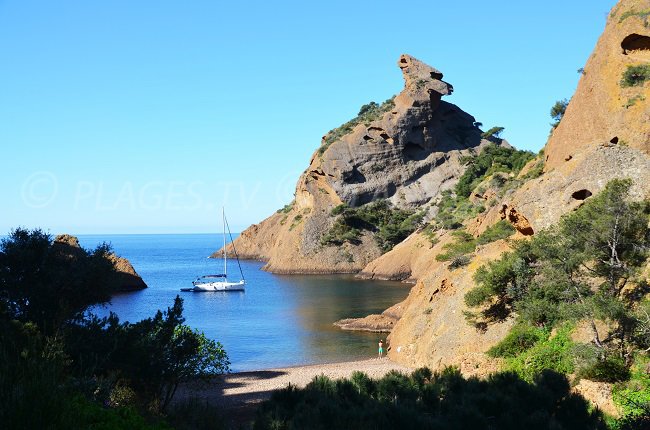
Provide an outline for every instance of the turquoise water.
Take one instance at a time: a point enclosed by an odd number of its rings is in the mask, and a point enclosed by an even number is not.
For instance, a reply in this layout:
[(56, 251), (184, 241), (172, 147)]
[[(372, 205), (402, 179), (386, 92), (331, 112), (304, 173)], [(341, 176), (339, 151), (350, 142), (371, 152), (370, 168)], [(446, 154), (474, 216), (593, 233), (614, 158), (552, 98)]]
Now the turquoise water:
[[(379, 312), (406, 297), (410, 287), (395, 282), (361, 281), (347, 275), (309, 276), (279, 276), (262, 271), (263, 262), (241, 261), (247, 283), (245, 292), (188, 293), (180, 292), (181, 287), (191, 287), (191, 283), (198, 275), (221, 272), (222, 260), (206, 259), (222, 242), (221, 235), (179, 235), (85, 235), (79, 237), (81, 245), (87, 248), (92, 247), (103, 241), (111, 243), (116, 253), (129, 259), (150, 288), (141, 291), (114, 296), (110, 305), (97, 311), (102, 316), (113, 310), (122, 320), (134, 322), (153, 315), (155, 311), (170, 306), (178, 293), (184, 299), (186, 323), (204, 332), (209, 337), (222, 343), (229, 354), (233, 371), (251, 370), (305, 364), (312, 364), (375, 357), (377, 340), (382, 336), (377, 334), (343, 331), (332, 325), (333, 321), (349, 317), (359, 317)], [(229, 261), (227, 272), (238, 275), (237, 261)]]

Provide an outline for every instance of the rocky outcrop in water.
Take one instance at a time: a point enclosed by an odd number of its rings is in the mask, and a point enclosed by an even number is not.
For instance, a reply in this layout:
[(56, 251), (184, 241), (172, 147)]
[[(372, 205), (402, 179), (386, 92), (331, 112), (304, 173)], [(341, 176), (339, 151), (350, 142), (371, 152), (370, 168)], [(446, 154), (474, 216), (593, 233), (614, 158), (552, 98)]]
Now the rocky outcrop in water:
[[(117, 291), (122, 292), (126, 292), (135, 291), (147, 288), (146, 284), (130, 263), (128, 259), (120, 257), (113, 253), (110, 253), (108, 257), (113, 264), (118, 277), (117, 282)], [(54, 244), (61, 244), (66, 245), (67, 252), (74, 252), (75, 249), (81, 249), (78, 238), (74, 236), (66, 234), (55, 236)]]

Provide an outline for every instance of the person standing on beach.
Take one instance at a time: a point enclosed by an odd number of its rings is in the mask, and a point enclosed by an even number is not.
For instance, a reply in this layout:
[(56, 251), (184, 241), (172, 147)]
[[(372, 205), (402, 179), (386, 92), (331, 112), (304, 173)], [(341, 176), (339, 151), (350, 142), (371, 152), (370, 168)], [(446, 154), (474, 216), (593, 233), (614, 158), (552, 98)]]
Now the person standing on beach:
[(378, 344), (378, 358), (381, 359), (383, 355), (383, 339), (380, 339), (379, 343)]

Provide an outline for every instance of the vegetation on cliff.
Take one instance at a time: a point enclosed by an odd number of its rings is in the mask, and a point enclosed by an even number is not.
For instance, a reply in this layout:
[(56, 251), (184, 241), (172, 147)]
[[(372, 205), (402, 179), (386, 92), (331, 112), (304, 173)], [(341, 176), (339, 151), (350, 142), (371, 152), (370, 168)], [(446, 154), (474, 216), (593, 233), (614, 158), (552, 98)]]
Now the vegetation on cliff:
[(515, 231), (511, 224), (506, 221), (502, 220), (487, 228), (477, 239), (463, 230), (458, 230), (451, 233), (454, 238), (453, 242), (448, 243), (443, 246), (444, 252), (437, 255), (436, 258), (437, 261), (455, 261), (460, 258), (474, 252), (479, 245), (484, 245), (492, 242), (510, 237)]
[(465, 157), (462, 161), (466, 164), (466, 169), (455, 187), (455, 193), (459, 196), (464, 197), (468, 197), (475, 188), (487, 177), (495, 173), (500, 172), (516, 175), (534, 156), (533, 152), (519, 150), (509, 147), (494, 145), (489, 145), (482, 150), (479, 154), (473, 156)]
[(577, 429), (606, 429), (603, 417), (599, 411), (591, 409), (584, 399), (571, 391), (567, 377), (548, 370), (537, 376), (533, 382), (526, 382), (513, 373), (496, 373), (483, 380), (475, 378), (465, 379), (456, 368), (447, 368), (437, 374), (424, 367), (408, 375), (392, 372), (377, 381), (358, 371), (350, 379), (332, 380), (324, 376), (317, 377), (303, 390), (292, 386), (274, 393), (270, 400), (259, 408), (253, 429), (282, 429), (299, 428), (322, 429), (414, 428), (445, 429), (478, 429), (487, 428), (510, 429), (534, 428)]
[(331, 215), (338, 217), (330, 229), (321, 239), (321, 244), (325, 246), (332, 245), (340, 245), (346, 242), (356, 244), (360, 242), (362, 231), (372, 232), (378, 244), (385, 253), (407, 237), (420, 226), (423, 217), (423, 213), (393, 207), (390, 202), (383, 200), (378, 200), (372, 203), (355, 208), (348, 207), (344, 204), (336, 207), (331, 211)]
[(115, 314), (101, 319), (89, 313), (92, 307), (110, 300), (109, 292), (119, 277), (109, 257), (110, 249), (106, 244), (90, 251), (55, 241), (40, 230), (17, 229), (0, 243), (0, 406), (0, 422), (10, 428), (169, 428), (161, 420), (179, 384), (190, 378), (203, 377), (227, 371), (229, 366), (228, 358), (221, 345), (184, 325), (182, 301), (178, 296), (172, 307), (138, 323), (121, 323)]
[[(504, 253), (501, 258), (482, 267), (475, 274), (476, 287), (465, 295), (465, 303), (471, 307), (482, 307), (479, 312), (467, 312), (468, 319), (480, 328), (514, 314), (519, 322), (502, 342), (490, 350), (490, 355), (508, 358), (511, 369), (529, 380), (541, 369), (548, 368), (568, 373), (576, 370), (578, 377), (607, 382), (625, 381), (631, 376), (630, 368), (639, 356), (639, 352), (650, 349), (650, 322), (647, 299), (642, 300), (650, 291), (646, 282), (639, 275), (647, 260), (650, 237), (648, 226), (650, 202), (634, 202), (629, 199), (630, 180), (612, 180), (600, 194), (587, 200), (578, 210), (563, 217), (557, 225), (536, 235), (532, 240), (515, 242), (513, 251)], [(571, 341), (566, 326), (578, 323), (586, 324), (592, 341), (586, 344)], [(636, 406), (650, 414), (650, 402)], [(558, 333), (550, 337), (550, 331), (559, 327)]]
[(322, 155), (330, 145), (344, 136), (352, 132), (355, 127), (360, 124), (368, 125), (372, 122), (380, 118), (387, 112), (394, 108), (394, 96), (382, 103), (381, 105), (375, 102), (371, 102), (362, 106), (356, 117), (340, 126), (329, 131), (324, 137), (321, 145), (318, 150), (318, 153)]

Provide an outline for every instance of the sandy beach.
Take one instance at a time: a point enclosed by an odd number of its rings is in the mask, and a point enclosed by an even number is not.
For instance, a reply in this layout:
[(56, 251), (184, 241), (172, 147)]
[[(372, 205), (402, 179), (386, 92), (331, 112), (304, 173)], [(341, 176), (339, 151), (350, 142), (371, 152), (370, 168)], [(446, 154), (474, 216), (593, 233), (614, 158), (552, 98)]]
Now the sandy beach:
[(391, 370), (396, 370), (409, 373), (412, 369), (393, 362), (386, 358), (357, 361), (292, 367), (233, 373), (220, 376), (206, 383), (194, 383), (179, 387), (175, 401), (194, 399), (221, 407), (229, 418), (235, 422), (239, 422), (250, 417), (256, 406), (263, 401), (268, 399), (273, 391), (285, 387), (290, 384), (300, 387), (306, 386), (315, 376), (325, 375), (333, 379), (350, 377), (354, 371), (361, 371), (373, 378), (381, 377)]

